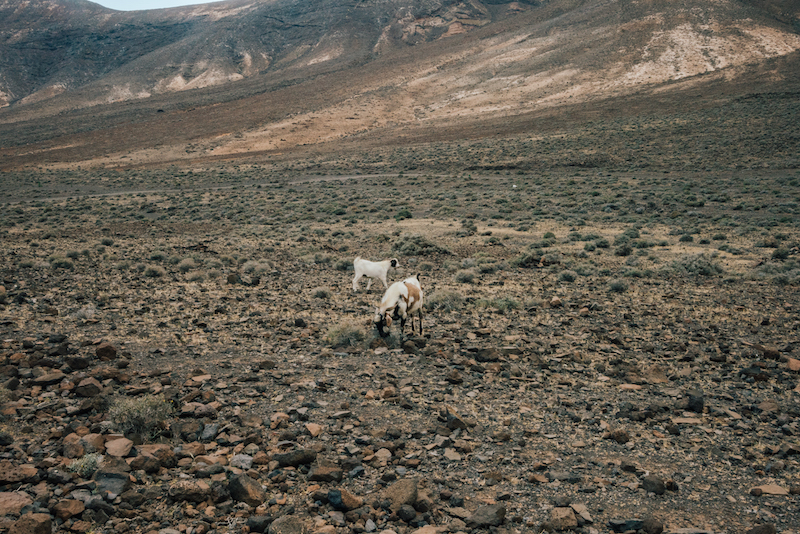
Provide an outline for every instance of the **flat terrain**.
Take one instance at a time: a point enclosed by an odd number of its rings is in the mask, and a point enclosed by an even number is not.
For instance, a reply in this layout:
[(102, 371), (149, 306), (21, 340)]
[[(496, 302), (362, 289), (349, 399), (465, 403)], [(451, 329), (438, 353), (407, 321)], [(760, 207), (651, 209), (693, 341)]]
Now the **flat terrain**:
[[(76, 450), (67, 444), (99, 434), (107, 444), (125, 430), (119, 402), (165, 398), (174, 411), (160, 413), (143, 435), (127, 428), (133, 442), (168, 443), (175, 457), (144, 469), (145, 446), (126, 451), (134, 483), (102, 513), (95, 507), (54, 520), (60, 530), (91, 528), (98, 532), (149, 532), (168, 526), (193, 532), (258, 530), (279, 517), (298, 519), (311, 531), (413, 531), (426, 524), (451, 531), (534, 531), (546, 527), (605, 533), (643, 525), (623, 521), (650, 518), (649, 532), (743, 532), (760, 523), (797, 533), (800, 484), (798, 408), (798, 317), (800, 172), (793, 169), (721, 168), (726, 162), (707, 161), (709, 169), (692, 172), (567, 168), (436, 173), (310, 174), (251, 164), (190, 169), (28, 171), (4, 180), (2, 276), (6, 290), (1, 310), (4, 460), (17, 467), (32, 465), (36, 474), (6, 482), (5, 489), (33, 495), (36, 507), (52, 509), (65, 500), (81, 500), (80, 490), (103, 487), (97, 471), (71, 472), (97, 445)], [(352, 293), (352, 257), (400, 258), (391, 281), (420, 273), (426, 296), (424, 335), (378, 339), (371, 324), (372, 310), (382, 294), (381, 284)], [(266, 503), (250, 505), (231, 495), (232, 479), (246, 475), (264, 488)], [(419, 494), (410, 513), (380, 493), (403, 480), (417, 480)], [(116, 359), (102, 361), (98, 347), (106, 341), (117, 349)], [(280, 459), (291, 449), (314, 452), (293, 464)], [(178, 489), (207, 482), (211, 487), (197, 497)], [(336, 505), (335, 489), (350, 495), (356, 504)], [(77, 387), (92, 376), (100, 382), (97, 392)], [(244, 453), (255, 463), (242, 466), (233, 458)], [(198, 440), (202, 454), (185, 452)], [(321, 465), (339, 476), (320, 476)], [(489, 519), (473, 516), (481, 506)]]

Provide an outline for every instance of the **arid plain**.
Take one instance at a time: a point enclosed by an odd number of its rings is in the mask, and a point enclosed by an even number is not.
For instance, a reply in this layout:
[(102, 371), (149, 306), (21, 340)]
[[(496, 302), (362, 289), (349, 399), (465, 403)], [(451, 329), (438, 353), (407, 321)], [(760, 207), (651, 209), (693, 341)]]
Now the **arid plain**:
[[(800, 98), (796, 51), (679, 78), (649, 66), (665, 82), (618, 93), (610, 83), (550, 85), (553, 101), (516, 110), (533, 86), (508, 79), (485, 70), (445, 106), (437, 88), (466, 82), (473, 49), (493, 38), (505, 58), (521, 56), (518, 18), (504, 16), (464, 34), (422, 44), (371, 68), (317, 73), (258, 94), (250, 80), (92, 107), (76, 93), (4, 111), (0, 169), (0, 300), (0, 532), (220, 532), (496, 532), (797, 533), (800, 522), (800, 250)], [(400, 259), (391, 282), (419, 273), (425, 294), (423, 333), (379, 339), (370, 320), (384, 288), (351, 290), (354, 256)], [(555, 40), (568, 34), (531, 8), (527, 24)], [(577, 13), (591, 3), (552, 2), (540, 9)], [(437, 53), (450, 58), (450, 75), (421, 61)], [(404, 81), (378, 84), (402, 59)], [(567, 42), (584, 51), (573, 29)], [(349, 78), (368, 96), (357, 99)], [(597, 60), (588, 54), (575, 72)]]

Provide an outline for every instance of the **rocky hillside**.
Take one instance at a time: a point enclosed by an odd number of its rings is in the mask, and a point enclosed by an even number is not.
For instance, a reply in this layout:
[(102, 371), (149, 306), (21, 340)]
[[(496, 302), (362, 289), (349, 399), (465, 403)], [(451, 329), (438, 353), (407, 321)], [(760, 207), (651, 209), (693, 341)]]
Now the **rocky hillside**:
[(381, 52), (404, 44), (411, 45), (458, 33), (487, 24), (499, 13), (524, 11), (526, 2), (500, 6), (490, 3), (438, 0), (431, 2), (369, 2), (320, 0), (312, 2), (237, 0), (203, 5), (150, 11), (117, 12), (83, 0), (36, 0), (29, 2), (4, 1), (0, 6), (0, 25), (3, 84), (0, 88), (4, 104), (34, 102), (100, 81), (104, 102), (146, 97), (161, 93), (217, 85), (251, 76), (291, 68), (306, 68), (321, 64), (337, 67), (346, 64), (365, 62)]
[(7, 107), (0, 112), (0, 168), (9, 169), (27, 165), (76, 163), (112, 167), (248, 157), (270, 158), (298, 152), (339, 154), (350, 146), (391, 145), (517, 134), (556, 128), (574, 120), (579, 125), (616, 116), (704, 109), (754, 94), (782, 94), (781, 104), (796, 107), (799, 38), (797, 6), (787, 2), (662, 2), (624, 3), (560, 0), (540, 4), (439, 1), (402, 5), (398, 2), (329, 3), (249, 2), (234, 0), (201, 6), (119, 14), (87, 3), (36, 1), (22, 4), (1, 3), (0, 82)]

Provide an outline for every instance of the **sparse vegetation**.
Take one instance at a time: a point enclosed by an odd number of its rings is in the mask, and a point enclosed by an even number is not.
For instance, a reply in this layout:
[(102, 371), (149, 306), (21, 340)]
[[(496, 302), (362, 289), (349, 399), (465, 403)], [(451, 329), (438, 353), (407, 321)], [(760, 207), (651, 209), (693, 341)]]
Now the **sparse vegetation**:
[(113, 400), (108, 411), (109, 417), (119, 431), (126, 435), (135, 435), (146, 441), (152, 440), (169, 429), (168, 421), (173, 411), (173, 405), (165, 399), (163, 395), (148, 395), (133, 398), (125, 397), (119, 397)]
[(351, 320), (343, 320), (329, 328), (325, 336), (325, 340), (328, 345), (333, 348), (347, 348), (357, 346), (364, 342), (365, 338), (365, 332), (363, 328)]

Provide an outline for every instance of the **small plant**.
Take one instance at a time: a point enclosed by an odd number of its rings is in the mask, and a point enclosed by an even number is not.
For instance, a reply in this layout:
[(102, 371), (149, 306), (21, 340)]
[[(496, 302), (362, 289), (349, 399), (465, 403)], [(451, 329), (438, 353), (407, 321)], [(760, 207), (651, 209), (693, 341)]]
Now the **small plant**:
[(442, 291), (437, 291), (428, 296), (426, 295), (424, 299), (424, 306), (427, 311), (438, 310), (448, 312), (461, 309), (463, 308), (465, 301), (464, 297), (458, 292), (450, 290), (440, 290)]
[(126, 435), (135, 435), (146, 441), (155, 438), (169, 428), (167, 422), (173, 410), (172, 404), (166, 401), (163, 395), (144, 395), (139, 397), (119, 397), (113, 402), (108, 412), (110, 420), (115, 423), (118, 430)]
[(96, 453), (90, 453), (84, 455), (80, 458), (73, 460), (67, 467), (69, 471), (76, 473), (82, 478), (87, 479), (91, 477), (98, 468), (103, 458), (102, 454)]
[(242, 272), (246, 274), (250, 275), (254, 277), (260, 277), (265, 274), (272, 271), (272, 267), (270, 263), (266, 260), (252, 260), (246, 261), (242, 266)]
[(101, 240), (101, 244), (104, 246), (112, 246), (114, 243), (113, 239), (109, 238), (104, 238)]
[(577, 278), (578, 274), (574, 271), (570, 270), (564, 270), (559, 273), (559, 280), (563, 282), (567, 282), (569, 283), (574, 282)]
[(772, 259), (782, 261), (788, 259), (790, 254), (788, 249), (784, 247), (779, 247), (773, 251), (772, 255)]
[(66, 257), (60, 256), (51, 256), (49, 260), (51, 267), (55, 269), (63, 269), (70, 270), (74, 269), (74, 262), (70, 259)]
[(143, 275), (149, 278), (158, 278), (166, 275), (166, 271), (163, 267), (155, 265), (152, 265), (145, 267), (143, 271)]
[(679, 242), (693, 242), (694, 240), (693, 236), (689, 234), (684, 234), (679, 238)]
[(622, 280), (616, 279), (609, 282), (609, 290), (616, 293), (621, 293), (625, 292), (628, 288), (627, 284)]
[(470, 284), (474, 282), (475, 278), (475, 272), (470, 270), (459, 270), (456, 274), (454, 278), (455, 282), (465, 284)]
[(616, 248), (613, 253), (617, 256), (626, 257), (632, 254), (633, 250), (632, 246), (628, 243), (624, 243)]
[(723, 274), (724, 270), (718, 263), (714, 261), (715, 256), (704, 254), (699, 254), (695, 255), (686, 255), (671, 263), (667, 268), (673, 272), (688, 275), (711, 276), (715, 276)]
[(180, 272), (185, 273), (189, 272), (191, 270), (195, 269), (197, 266), (193, 258), (185, 258), (179, 262), (177, 267)]
[(327, 288), (321, 287), (317, 287), (312, 290), (312, 294), (313, 298), (324, 299), (329, 299), (331, 296), (331, 292)]
[(412, 214), (410, 210), (406, 209), (401, 209), (394, 218), (399, 221), (400, 220), (412, 218)]
[(325, 337), (325, 342), (333, 348), (344, 348), (356, 346), (363, 342), (365, 338), (365, 334), (362, 328), (351, 321), (342, 321), (331, 327), (328, 331)]
[(392, 250), (397, 253), (404, 256), (412, 256), (432, 254), (451, 254), (450, 251), (435, 244), (423, 236), (417, 235), (408, 235), (402, 237), (392, 245)]

